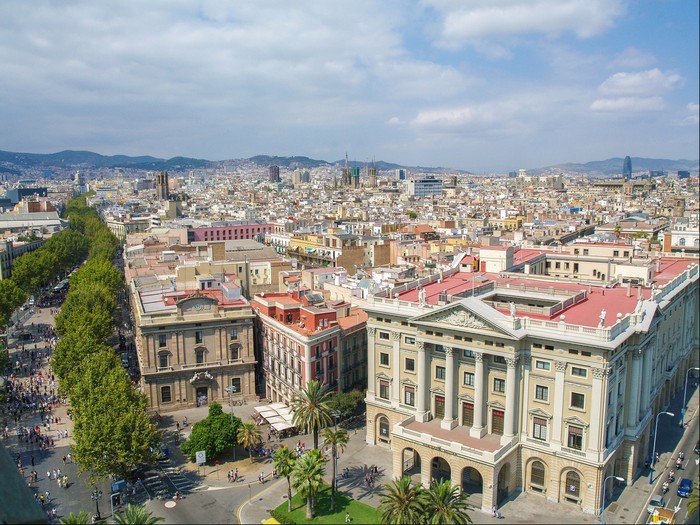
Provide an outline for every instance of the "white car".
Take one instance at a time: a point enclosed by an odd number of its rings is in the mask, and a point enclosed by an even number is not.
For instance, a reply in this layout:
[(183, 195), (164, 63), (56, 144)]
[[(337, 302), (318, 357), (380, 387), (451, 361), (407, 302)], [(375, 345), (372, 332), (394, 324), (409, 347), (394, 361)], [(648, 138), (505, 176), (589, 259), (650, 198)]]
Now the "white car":
[(647, 513), (652, 514), (656, 508), (663, 508), (665, 503), (664, 499), (662, 495), (657, 494), (652, 497), (647, 508)]

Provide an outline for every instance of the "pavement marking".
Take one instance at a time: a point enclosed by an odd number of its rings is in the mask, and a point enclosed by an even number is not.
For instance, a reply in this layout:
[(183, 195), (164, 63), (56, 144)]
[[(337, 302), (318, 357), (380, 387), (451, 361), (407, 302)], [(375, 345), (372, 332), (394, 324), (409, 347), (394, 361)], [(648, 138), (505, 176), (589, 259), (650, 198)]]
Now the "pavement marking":
[[(256, 494), (256, 498), (283, 481), (285, 478), (280, 478), (272, 483), (267, 487), (258, 493)], [(242, 523), (240, 517), (240, 513), (243, 507), (252, 501), (252, 499), (243, 502), (238, 508), (236, 514), (237, 519), (239, 524)], [(247, 483), (241, 486), (247, 487)]]
[(171, 500), (168, 501), (164, 503), (164, 505), (165, 508), (171, 509), (175, 507), (176, 507), (177, 503), (175, 501)]

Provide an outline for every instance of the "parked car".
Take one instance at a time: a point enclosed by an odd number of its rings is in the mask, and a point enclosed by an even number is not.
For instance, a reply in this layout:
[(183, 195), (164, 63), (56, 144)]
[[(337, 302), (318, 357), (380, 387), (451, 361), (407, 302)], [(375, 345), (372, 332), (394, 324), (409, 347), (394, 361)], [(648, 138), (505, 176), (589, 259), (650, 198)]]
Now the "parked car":
[(677, 491), (677, 495), (681, 497), (687, 497), (691, 494), (692, 490), (692, 481), (687, 478), (683, 478), (679, 483)]
[(662, 495), (657, 494), (652, 497), (647, 508), (647, 513), (652, 514), (656, 508), (663, 508), (665, 504), (664, 499)]
[(694, 452), (697, 454), (700, 454), (700, 439), (696, 444), (694, 448)]

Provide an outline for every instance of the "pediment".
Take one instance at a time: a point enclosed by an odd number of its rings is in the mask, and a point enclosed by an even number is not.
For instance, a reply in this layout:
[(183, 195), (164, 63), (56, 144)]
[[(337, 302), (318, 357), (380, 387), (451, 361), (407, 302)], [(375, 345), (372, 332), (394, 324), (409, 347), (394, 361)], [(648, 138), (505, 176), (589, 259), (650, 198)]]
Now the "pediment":
[(472, 332), (473, 331), (488, 333), (511, 339), (518, 339), (517, 335), (511, 330), (505, 327), (507, 323), (512, 325), (511, 319), (475, 298), (467, 298), (409, 319), (409, 322), (419, 325), (424, 325), (446, 329)]
[(182, 310), (182, 315), (185, 315), (189, 313), (204, 313), (213, 311), (218, 301), (215, 299), (202, 294), (198, 291), (195, 292), (176, 302), (177, 307)]
[(436, 394), (443, 394), (445, 393), (443, 389), (440, 387), (434, 387), (430, 389), (430, 392)]
[(493, 408), (499, 409), (501, 410), (505, 410), (505, 406), (503, 404), (496, 400), (492, 401), (487, 402), (487, 405)]
[(392, 381), (393, 379), (392, 377), (388, 375), (383, 372), (380, 372), (376, 374), (376, 378), (379, 379), (387, 380)]
[(415, 386), (413, 387), (418, 386), (417, 383), (416, 383), (409, 378), (405, 378), (401, 380), (401, 385)]
[(467, 393), (463, 393), (457, 396), (459, 400), (473, 402), (474, 400), (473, 396)]
[(585, 428), (589, 426), (588, 423), (576, 416), (570, 416), (565, 418), (564, 417), (564, 422), (570, 425), (580, 426)]
[(545, 411), (539, 408), (536, 408), (529, 410), (528, 413), (533, 416), (538, 417), (549, 419), (552, 419), (552, 415)]

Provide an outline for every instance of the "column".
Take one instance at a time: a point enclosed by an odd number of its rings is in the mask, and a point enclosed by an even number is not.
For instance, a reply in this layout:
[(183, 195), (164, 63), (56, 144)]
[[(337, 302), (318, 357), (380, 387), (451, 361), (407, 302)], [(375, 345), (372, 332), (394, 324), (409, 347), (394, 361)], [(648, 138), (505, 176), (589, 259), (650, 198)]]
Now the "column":
[(445, 415), (441, 423), (441, 428), (448, 430), (454, 428), (457, 424), (454, 410), (456, 394), (455, 393), (455, 362), (454, 351), (452, 347), (444, 347), (446, 356), (445, 398)]
[(485, 376), (484, 357), (482, 353), (474, 352), (475, 362), (474, 393), (474, 424), (470, 431), (470, 436), (480, 438), (484, 436), (487, 430), (484, 421), (484, 389), (486, 380)]
[(367, 327), (368, 339), (367, 343), (368, 349), (368, 359), (367, 363), (368, 369), (368, 375), (367, 380), (368, 384), (367, 391), (368, 398), (373, 398), (375, 394), (376, 383), (375, 372), (375, 362), (376, 358), (375, 351), (375, 335), (376, 329), (373, 327)]
[(650, 407), (650, 396), (652, 387), (651, 378), (651, 362), (653, 358), (653, 348), (651, 344), (647, 344), (643, 350), (642, 358), (643, 357), (641, 389), (641, 398), (639, 418), (642, 419)]
[(418, 353), (418, 361), (417, 365), (418, 377), (418, 381), (416, 397), (416, 405), (417, 411), (416, 420), (425, 421), (429, 410), (428, 402), (429, 398), (428, 391), (429, 391), (430, 383), (427, 372), (428, 370), (428, 356), (425, 347), (425, 343), (421, 341), (417, 341)]
[(529, 406), (529, 380), (531, 365), (531, 355), (526, 354), (524, 357), (523, 376), (523, 399), (521, 405), (521, 434), (527, 436), (529, 432), (528, 410)]
[(401, 369), (400, 360), (400, 343), (401, 333), (397, 331), (393, 333), (392, 369), (392, 393), (391, 397), (393, 404), (397, 405), (401, 400), (400, 385), (401, 387), (400, 378), (400, 373)]
[(562, 361), (558, 361), (555, 363), (556, 367), (555, 382), (554, 401), (554, 415), (552, 425), (553, 426), (552, 431), (551, 441), (557, 444), (561, 444), (562, 434), (563, 416), (564, 390), (565, 371), (567, 367), (567, 363)]
[[(609, 443), (612, 443), (617, 435), (617, 426), (616, 428), (618, 400), (617, 392), (619, 381), (619, 374), (614, 383), (607, 385), (603, 392), (607, 393), (610, 392), (610, 404), (605, 406), (610, 406), (611, 410), (610, 414), (606, 414), (604, 421), (612, 420), (609, 438)], [(603, 448), (607, 448), (607, 443), (603, 443)], [(596, 372), (593, 371), (594, 377)], [(605, 403), (608, 403), (607, 398)]]
[(631, 351), (631, 369), (632, 367), (629, 393), (630, 397), (627, 404), (628, 405), (627, 422), (628, 427), (636, 427), (638, 420), (638, 415), (640, 403), (641, 377), (641, 354), (637, 349)]
[[(146, 361), (146, 367), (150, 367), (151, 365), (151, 357), (149, 345), (149, 336), (143, 336), (140, 334), (136, 336), (141, 336), (141, 341), (145, 344), (145, 348), (142, 349), (143, 357)], [(157, 355), (156, 357), (156, 364), (157, 362)]]
[(504, 422), (504, 433), (503, 440), (507, 442), (511, 440), (514, 435), (516, 425), (516, 421), (517, 369), (519, 359), (517, 356), (514, 358), (506, 358), (507, 371), (506, 374), (506, 406)]
[(590, 424), (587, 439), (587, 450), (598, 453), (601, 449), (600, 440), (601, 420), (605, 415), (605, 410), (601, 410), (602, 405), (601, 400), (603, 396), (603, 389), (606, 388), (605, 382), (603, 381), (608, 372), (607, 369), (597, 368), (592, 368), (592, 374), (593, 378), (592, 385), (591, 401), (589, 410), (590, 416)]
[[(304, 363), (304, 371), (305, 377), (302, 379), (301, 386), (305, 387), (307, 383), (311, 380), (312, 375), (311, 356), (311, 346), (306, 344), (305, 348)], [(269, 368), (272, 369), (272, 363)]]

